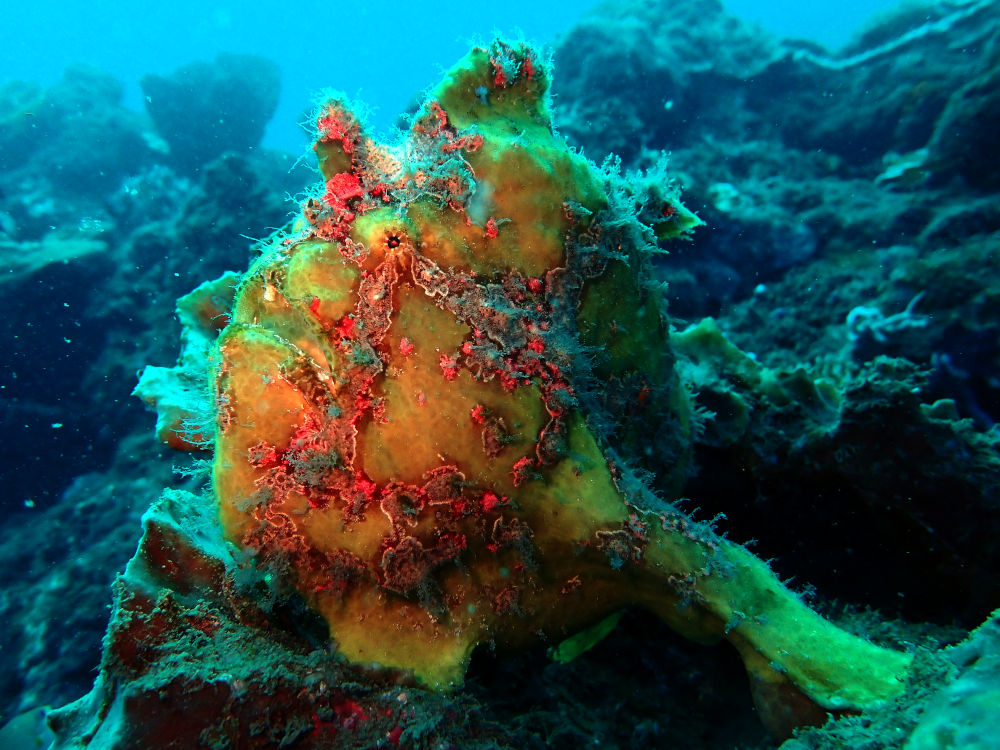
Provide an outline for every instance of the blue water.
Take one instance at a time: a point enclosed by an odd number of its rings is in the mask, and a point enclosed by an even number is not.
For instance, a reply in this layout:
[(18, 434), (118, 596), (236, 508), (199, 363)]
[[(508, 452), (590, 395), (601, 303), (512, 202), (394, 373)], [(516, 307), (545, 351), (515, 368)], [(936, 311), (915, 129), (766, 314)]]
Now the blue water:
[(866, 0), (862, 2), (839, 2), (835, 0), (818, 0), (802, 2), (790, 2), (786, 0), (724, 0), (723, 4), (732, 13), (759, 24), (768, 30), (781, 36), (801, 38), (817, 42), (832, 49), (840, 47), (850, 41), (855, 32), (873, 18), (881, 15), (891, 9), (908, 4), (899, 0)]
[[(140, 77), (146, 73), (166, 74), (192, 60), (212, 60), (219, 51), (260, 54), (278, 62), (282, 70), (282, 97), (264, 144), (300, 152), (308, 141), (297, 125), (319, 88), (334, 87), (366, 101), (373, 109), (373, 124), (380, 130), (388, 129), (416, 92), (436, 82), (440, 72), (464, 54), (471, 41), (489, 40), (496, 31), (508, 36), (520, 33), (537, 44), (551, 42), (597, 2), (542, 3), (535, 0), (482, 1), (474, 4), (446, 6), (412, 2), (358, 3), (355, 11), (338, 10), (338, 4), (312, 5), (266, 1), (249, 3), (185, 1), (129, 4), (107, 0), (61, 2), (7, 4), (0, 22), (0, 49), (4, 49), (0, 80), (23, 79), (53, 83), (70, 62), (87, 62), (111, 72), (126, 84), (128, 104), (141, 109)], [(856, 4), (827, 0), (805, 3), (745, 0), (727, 0), (728, 9), (782, 35), (810, 39), (832, 47), (842, 45), (872, 14), (898, 5), (897, 0), (871, 0)]]

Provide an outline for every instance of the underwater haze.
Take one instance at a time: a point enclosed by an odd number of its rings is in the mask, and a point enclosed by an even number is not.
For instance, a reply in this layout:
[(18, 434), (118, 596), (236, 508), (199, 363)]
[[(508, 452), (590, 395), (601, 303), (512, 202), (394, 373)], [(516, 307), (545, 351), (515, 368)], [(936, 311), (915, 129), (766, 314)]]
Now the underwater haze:
[[(467, 9), (448, 12), (441, 7), (412, 2), (354, 3), (349, 10), (337, 4), (321, 9), (294, 3), (179, 2), (126, 4), (105, 0), (87, 3), (58, 0), (52, 3), (10, 3), (3, 12), (0, 37), (5, 59), (0, 78), (55, 82), (68, 64), (82, 62), (102, 68), (126, 84), (126, 102), (140, 110), (143, 98), (137, 81), (145, 74), (167, 74), (187, 62), (214, 59), (219, 52), (262, 54), (280, 64), (282, 89), (279, 106), (269, 125), (265, 145), (300, 152), (308, 138), (298, 126), (322, 88), (336, 88), (365, 101), (371, 107), (373, 124), (382, 130), (394, 127), (398, 115), (472, 42), (483, 42), (496, 33), (521, 36), (534, 44), (550, 44), (596, 2), (543, 3), (527, 1), (481, 2)], [(897, 3), (887, 0), (847, 4), (830, 0), (808, 3), (729, 1), (726, 7), (774, 33), (807, 39), (836, 48), (846, 42), (866, 20)]]
[(0, 750), (223, 748), (319, 750), (572, 750), (582, 747), (707, 750), (995, 750), (1000, 732), (1000, 111), (1000, 4), (994, 0), (839, 1), (645, 0), (474, 3), (64, 2), (6, 4), (0, 15), (0, 534)]

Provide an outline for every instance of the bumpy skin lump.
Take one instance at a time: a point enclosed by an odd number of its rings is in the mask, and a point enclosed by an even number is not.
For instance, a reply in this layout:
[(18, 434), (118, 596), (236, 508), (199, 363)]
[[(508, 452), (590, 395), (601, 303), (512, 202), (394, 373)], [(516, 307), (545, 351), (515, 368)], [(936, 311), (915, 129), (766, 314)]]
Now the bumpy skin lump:
[(473, 51), (445, 77), (400, 143), (388, 147), (369, 138), (345, 102), (329, 101), (318, 111), (316, 150), (324, 180), (292, 233), (276, 236), (240, 283), (229, 324), (216, 342), (212, 378), (217, 414), (213, 484), (225, 533), (289, 579), (326, 621), (341, 654), (353, 662), (406, 671), (427, 686), (443, 689), (461, 684), (471, 650), (482, 641), (517, 647), (545, 637), (558, 641), (631, 604), (651, 609), (679, 631), (702, 642), (726, 637), (740, 650), (766, 717), (792, 709), (795, 723), (815, 718), (810, 709), (859, 709), (900, 693), (909, 659), (841, 632), (802, 605), (756, 558), (685, 516), (633, 478), (632, 456), (640, 456), (660, 495), (678, 490), (687, 468), (691, 423), (685, 392), (679, 387), (658, 298), (646, 282), (646, 261), (657, 239), (680, 235), (698, 223), (669, 189), (641, 195), (617, 174), (598, 170), (553, 133), (547, 105), (548, 70), (533, 50), (499, 43)]

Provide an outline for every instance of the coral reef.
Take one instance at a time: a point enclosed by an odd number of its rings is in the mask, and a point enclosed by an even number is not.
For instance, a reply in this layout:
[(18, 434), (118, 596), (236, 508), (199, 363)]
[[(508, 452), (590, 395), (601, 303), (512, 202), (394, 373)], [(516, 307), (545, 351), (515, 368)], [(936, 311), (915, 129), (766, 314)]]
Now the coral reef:
[(183, 172), (192, 173), (227, 151), (245, 152), (259, 146), (267, 124), (277, 108), (280, 89), (280, 70), (272, 60), (254, 55), (223, 54), (212, 63), (196, 62), (182, 67), (168, 76), (148, 75), (142, 78), (141, 85), (146, 98), (146, 106), (159, 134), (168, 146), (170, 162)]
[[(178, 368), (144, 376), (139, 391), (161, 410), (160, 427), (181, 431), (177, 446), (201, 448), (208, 430), (198, 413), (214, 412), (213, 494), (223, 535), (241, 550), (236, 555), (219, 542), (213, 519), (188, 517), (200, 501), (169, 494), (147, 515), (145, 538), (119, 589), (101, 677), (90, 698), (53, 716), (61, 741), (105, 735), (133, 745), (175, 735), (257, 746), (308, 730), (309, 712), (344, 723), (373, 715), (392, 717), (398, 727), (371, 726), (381, 732), (409, 731), (376, 695), (361, 705), (341, 691), (295, 708), (275, 699), (306, 678), (295, 657), (252, 649), (261, 661), (226, 654), (230, 620), (321, 641), (328, 636), (339, 658), (308, 666), (337, 692), (342, 669), (440, 691), (461, 686), (472, 650), (482, 643), (505, 649), (572, 637), (554, 653), (563, 662), (590, 648), (614, 626), (603, 620), (629, 604), (650, 610), (679, 632), (701, 643), (727, 639), (743, 658), (760, 715), (777, 737), (833, 712), (874, 707), (903, 693), (910, 657), (839, 629), (810, 610), (760, 560), (671, 504), (688, 475), (690, 444), (699, 419), (676, 369), (656, 287), (647, 275), (656, 240), (683, 236), (698, 223), (660, 173), (629, 181), (612, 169), (598, 170), (566, 147), (552, 129), (547, 109), (548, 68), (532, 49), (496, 42), (489, 50), (477, 48), (446, 75), (399, 144), (386, 146), (371, 139), (343, 100), (331, 99), (317, 113), (317, 150), (324, 190), (306, 201), (297, 229), (273, 236), (239, 284), (230, 313), (219, 312), (228, 278), (202, 286), (180, 304), (190, 329)], [(791, 386), (764, 372), (742, 375), (773, 401), (823, 398), (810, 380)], [(174, 728), (155, 706), (199, 695), (200, 718)], [(211, 371), (211, 404), (184, 412), (185, 381)], [(219, 653), (193, 661), (193, 629), (210, 639)], [(268, 587), (245, 604), (248, 565)], [(241, 668), (227, 688), (212, 675)], [(702, 347), (731, 346), (716, 337)], [(225, 323), (213, 347), (204, 343)], [(128, 707), (107, 718), (112, 703)]]
[[(173, 359), (174, 302), (207, 275), (218, 275), (232, 266), (235, 258), (249, 259), (252, 238), (265, 237), (288, 220), (286, 194), (302, 190), (310, 174), (289, 155), (264, 150), (246, 151), (244, 137), (214, 141), (211, 157), (191, 168), (194, 176), (180, 174), (150, 122), (123, 104), (123, 85), (107, 73), (76, 65), (50, 87), (28, 82), (10, 82), (0, 87), (0, 248), (7, 261), (2, 278), (5, 326), (0, 329), (0, 341), (11, 365), (0, 374), (0, 425), (11, 438), (0, 476), (6, 491), (3, 505), (13, 513), (27, 503), (40, 507), (53, 505), (78, 475), (106, 470), (124, 436), (145, 428), (143, 407), (129, 398), (136, 372), (145, 362)], [(253, 98), (241, 100), (242, 119), (266, 122), (268, 115)], [(197, 123), (204, 113), (188, 112), (189, 128), (214, 127)], [(184, 108), (183, 96), (170, 106)], [(225, 79), (224, 71), (209, 77)]]
[(206, 266), (215, 275), (250, 256), (251, 237), (264, 237), (288, 219), (287, 193), (302, 189), (310, 172), (294, 168), (295, 157), (262, 149), (249, 152), (228, 151), (199, 167), (197, 177), (180, 176), (170, 164), (151, 123), (123, 103), (123, 85), (108, 73), (75, 65), (51, 86), (15, 81), (0, 85), (0, 248), (5, 261), (1, 280), (4, 324), (0, 330), (6, 365), (0, 373), (0, 424), (6, 437), (0, 475), (4, 490), (0, 506), (11, 527), (0, 552), (3, 563), (0, 603), (0, 668), (0, 722), (39, 706), (64, 704), (89, 689), (108, 619), (108, 586), (133, 552), (139, 517), (164, 486), (186, 483), (172, 478), (170, 467), (177, 459), (148, 439), (148, 416), (141, 402), (130, 397), (137, 371), (146, 362), (170, 362), (176, 354), (174, 308), (178, 297), (199, 282)]
[[(107, 594), (116, 574), (135, 552), (135, 538), (141, 516), (171, 480), (170, 462), (157, 455), (157, 443), (149, 435), (123, 440), (109, 481), (107, 472), (80, 475), (53, 506), (33, 511), (13, 535), (0, 542), (0, 566), (6, 574), (0, 597), (0, 622), (4, 623), (3, 667), (0, 683), (0, 715), (5, 723), (10, 716), (43, 706), (64, 704), (87, 691), (93, 682), (95, 665), (99, 663), (102, 637), (107, 629)], [(127, 471), (138, 456), (144, 457), (142, 474)], [(0, 741), (0, 746), (14, 748), (28, 746)]]
[[(101, 634), (108, 627), (101, 676), (89, 698), (54, 714), (60, 745), (770, 748), (731, 644), (688, 641), (640, 606), (520, 639), (486, 638), (466, 666), (464, 686), (442, 695), (400, 671), (354, 663), (337, 654), (329, 625), (309, 604), (335, 593), (308, 590), (308, 577), (330, 557), (291, 550), (279, 536), (227, 538), (203, 485), (215, 439), (216, 397), (205, 388), (222, 360), (215, 345), (227, 324), (237, 351), (252, 351), (230, 314), (263, 310), (267, 336), (320, 344), (339, 399), (348, 387), (371, 396), (342, 413), (359, 415), (351, 466), (367, 468), (386, 405), (400, 414), (404, 387), (419, 383), (404, 429), (418, 425), (464, 467), (458, 499), (469, 504), (384, 504), (373, 477), (344, 476), (313, 434), (246, 467), (255, 494), (236, 503), (234, 523), (282, 522), (273, 492), (285, 493), (293, 522), (341, 511), (335, 542), (399, 538), (425, 572), (413, 588), (385, 591), (382, 577), (406, 558), (373, 554), (344, 589), (363, 585), (424, 614), (427, 630), (447, 627), (456, 581), (494, 558), (517, 597), (498, 587), (462, 591), (508, 628), (533, 616), (544, 586), (523, 594), (568, 556), (542, 557), (537, 535), (493, 552), (487, 522), (515, 517), (526, 526), (535, 488), (582, 458), (550, 442), (541, 465), (537, 439), (553, 419), (546, 406), (580, 416), (608, 466), (616, 502), (680, 517), (677, 504), (751, 547), (800, 597), (842, 629), (912, 655), (903, 691), (879, 705), (799, 733), (787, 748), (901, 748), (953, 739), (990, 746), (990, 715), (977, 710), (995, 693), (994, 625), (956, 644), (998, 604), (996, 4), (984, 1), (923, 3), (887, 16), (837, 55), (795, 40), (774, 39), (722, 12), (719, 2), (606, 4), (596, 9), (556, 47), (554, 118), (560, 133), (599, 163), (612, 151), (648, 176), (616, 177), (614, 163), (573, 173), (597, 191), (579, 204), (595, 212), (558, 216), (557, 231), (532, 233), (532, 245), (551, 248), (561, 240), (556, 270), (605, 256), (611, 236), (652, 250), (645, 224), (672, 225), (638, 206), (664, 206), (662, 151), (670, 151), (669, 171), (707, 226), (685, 242), (657, 241), (652, 272), (626, 279), (624, 255), (600, 269), (587, 266), (577, 289), (548, 283), (553, 266), (516, 273), (516, 217), (548, 216), (523, 191), (497, 194), (490, 142), (528, 149), (520, 164), (533, 176), (531, 144), (545, 128), (506, 132), (502, 123), (470, 123), (452, 101), (441, 129), (423, 111), (411, 151), (370, 141), (359, 122), (351, 159), (333, 129), (320, 149), (329, 182), (312, 194), (319, 224), (345, 233), (315, 243), (301, 241), (318, 227), (303, 219), (254, 266), (273, 275), (274, 300), (244, 269), (252, 238), (268, 235), (290, 218), (288, 197), (316, 178), (258, 144), (268, 96), (199, 101), (198, 91), (160, 89), (157, 103), (183, 119), (189, 141), (203, 156), (179, 160), (146, 114), (124, 107), (114, 78), (87, 67), (69, 69), (50, 87), (19, 81), (0, 85), (0, 252), (8, 256), (2, 341), (10, 366), (0, 375), (0, 425), (8, 438), (1, 468), (8, 533), (0, 546), (0, 747), (46, 746), (52, 735), (42, 726), (43, 711), (81, 696), (101, 659)], [(400, 228), (391, 327), (355, 329), (363, 278), (315, 275), (316, 267), (357, 268), (371, 274), (385, 256), (342, 257), (385, 227)], [(627, 590), (650, 560), (650, 541), (635, 562), (623, 536), (604, 538), (570, 562)], [(460, 237), (448, 250), (441, 294), (428, 298), (404, 261), (443, 252), (442, 237)], [(182, 355), (176, 367), (146, 367), (135, 394), (157, 407), (156, 447), (142, 404), (128, 395), (142, 364), (175, 359), (175, 299), (206, 278), (219, 277), (177, 300)], [(471, 308), (455, 305), (456, 286), (475, 302), (502, 303), (509, 318), (475, 335)], [(494, 399), (450, 421), (438, 416), (459, 391), (472, 386)], [(436, 460), (415, 436), (395, 454), (391, 476)], [(376, 490), (362, 520), (344, 515), (339, 488)], [(140, 551), (112, 589), (107, 586), (133, 550), (138, 519), (162, 486), (168, 491), (146, 517)], [(479, 114), (497, 109), (496, 69), (474, 90)], [(201, 81), (269, 79), (220, 66), (203, 66)], [(510, 422), (515, 406), (536, 405), (533, 437)], [(442, 560), (439, 531), (464, 534), (467, 546)], [(444, 146), (473, 131), (484, 143), (466, 141), (438, 165)], [(349, 373), (394, 364), (357, 388)], [(299, 385), (308, 368), (282, 369), (280, 379)], [(471, 268), (482, 252), (499, 249), (488, 268)], [(692, 534), (714, 540), (707, 524), (690, 521)], [(627, 260), (630, 269), (648, 266), (644, 251)], [(516, 321), (549, 323), (537, 336)], [(701, 610), (692, 598), (673, 622)], [(632, 304), (631, 283), (644, 294), (644, 306)], [(660, 298), (670, 299), (670, 321), (660, 315)]]
[[(997, 605), (997, 440), (998, 403), (996, 314), (999, 202), (989, 182), (969, 171), (992, 163), (983, 128), (996, 126), (996, 88), (986, 85), (999, 67), (996, 3), (927, 4), (883, 18), (848, 49), (836, 55), (798, 41), (767, 38), (711, 0), (696, 0), (679, 9), (656, 3), (597, 7), (557, 47), (556, 120), (568, 139), (598, 161), (631, 129), (653, 135), (641, 146), (621, 149), (627, 168), (654, 163), (669, 150), (669, 167), (708, 228), (656, 260), (656, 274), (666, 282), (672, 320), (681, 327), (711, 313), (726, 338), (774, 371), (804, 370), (837, 392), (830, 418), (809, 424), (739, 395), (744, 438), (718, 434), (739, 383), (704, 379), (697, 402), (720, 417), (693, 446), (698, 473), (684, 491), (703, 512), (727, 514), (726, 529), (738, 539), (758, 539), (757, 552), (829, 596), (867, 604), (908, 619), (974, 627)], [(649, 31), (654, 49), (670, 45), (672, 58), (651, 55), (629, 65), (593, 66), (594, 59), (630, 61), (639, 28)], [(681, 82), (679, 91), (650, 85), (666, 76)], [(662, 92), (674, 103), (660, 112), (650, 104)], [(724, 47), (726, 52), (705, 58), (705, 48)], [(961, 497), (961, 502), (941, 504), (942, 495)], [(874, 560), (881, 574), (868, 575)]]
[(1000, 610), (996, 610), (962, 642), (935, 654), (918, 652), (913, 671), (919, 675), (920, 688), (909, 698), (873, 715), (846, 717), (823, 728), (805, 729), (782, 746), (782, 750), (838, 750), (845, 747), (881, 748), (898, 747), (908, 750), (938, 750), (942, 748), (961, 748), (971, 750), (987, 750), (995, 745), (997, 719), (994, 707), (1000, 695), (1000, 662), (997, 657), (1000, 634)]
[[(10, 81), (0, 87), (0, 121), (3, 131), (0, 141), (0, 160), (6, 173), (2, 181), (6, 187), (17, 186), (25, 201), (13, 217), (22, 227), (50, 228), (53, 200), (68, 200), (79, 194), (116, 189), (125, 176), (138, 172), (151, 156), (151, 148), (142, 134), (139, 115), (123, 106), (124, 86), (116, 79), (103, 71), (84, 65), (76, 65), (67, 69), (60, 80), (47, 89), (34, 82)], [(70, 133), (79, 147), (67, 148), (65, 139)], [(43, 165), (52, 171), (44, 175)]]
[(1000, 699), (1000, 613), (996, 610), (989, 620), (972, 632), (967, 640), (947, 652), (947, 656), (955, 675), (954, 680), (933, 697), (930, 708), (921, 716), (907, 744), (908, 750), (932, 750), (946, 743), (971, 750), (985, 750), (994, 744), (998, 725), (994, 707)]
[(671, 313), (687, 320), (720, 313), (727, 304), (748, 297), (756, 286), (779, 279), (789, 268), (832, 253), (853, 254), (866, 247), (908, 244), (923, 249), (1000, 229), (1000, 214), (988, 192), (996, 190), (995, 171), (988, 166), (997, 120), (997, 5), (986, 0), (964, 3), (920, 3), (917, 10), (890, 15), (838, 55), (804, 42), (770, 37), (747, 22), (725, 13), (720, 0), (692, 0), (684, 3), (602, 3), (591, 10), (557, 47), (556, 119), (562, 133), (597, 161), (614, 152), (632, 169), (655, 162), (663, 150), (670, 153), (670, 170), (684, 186), (687, 201), (711, 227), (661, 265), (661, 275), (671, 283)]

